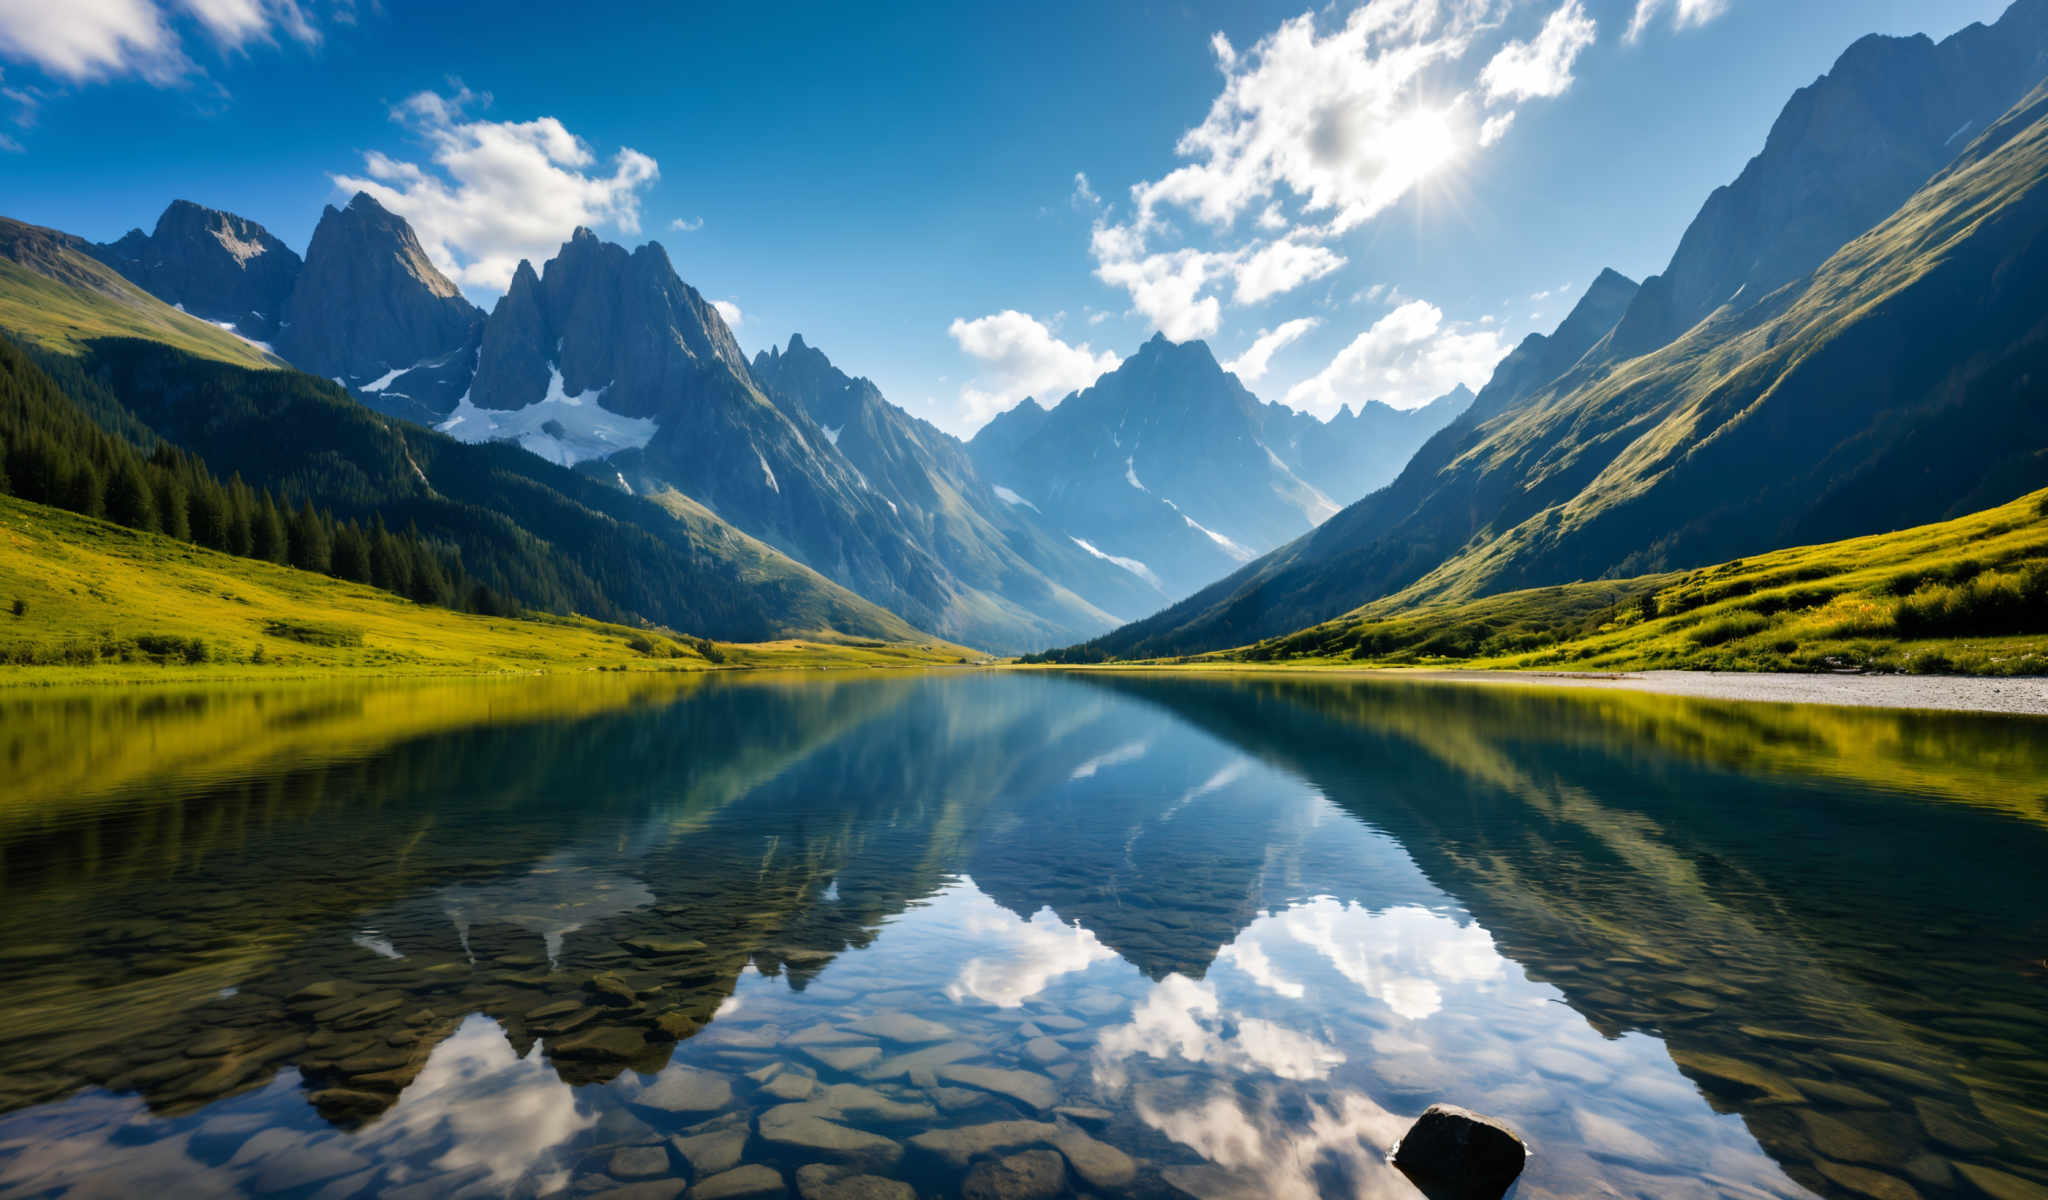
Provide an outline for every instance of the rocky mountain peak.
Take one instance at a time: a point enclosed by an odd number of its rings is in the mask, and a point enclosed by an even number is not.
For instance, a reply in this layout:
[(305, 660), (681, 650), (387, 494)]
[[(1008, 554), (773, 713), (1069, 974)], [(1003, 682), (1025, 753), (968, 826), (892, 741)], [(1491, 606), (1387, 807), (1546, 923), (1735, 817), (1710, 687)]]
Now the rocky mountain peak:
[(248, 338), (266, 341), (273, 339), (302, 266), (299, 256), (255, 221), (184, 200), (175, 200), (163, 211), (150, 235), (135, 229), (114, 244), (92, 247), (92, 253), (144, 289), (209, 321), (228, 324)]
[(367, 194), (359, 191), (342, 210), (328, 205), (315, 230), (289, 304), (280, 342), (287, 359), (310, 371), (360, 384), (450, 354), (475, 342), (484, 314), (462, 297), (455, 284), (433, 265), (409, 223)]

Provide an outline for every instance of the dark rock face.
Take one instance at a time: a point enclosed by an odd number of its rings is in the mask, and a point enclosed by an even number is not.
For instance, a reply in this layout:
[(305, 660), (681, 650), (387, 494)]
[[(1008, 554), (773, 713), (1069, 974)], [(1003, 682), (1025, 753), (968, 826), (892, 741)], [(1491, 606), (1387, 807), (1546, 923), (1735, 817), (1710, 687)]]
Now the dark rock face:
[(142, 288), (204, 320), (230, 322), (244, 337), (267, 342), (275, 339), (289, 297), (303, 268), (299, 256), (260, 225), (238, 216), (178, 199), (164, 211), (150, 235), (136, 228), (115, 243), (92, 246), (90, 252)]
[(580, 227), (539, 275), (523, 262), (510, 289), (487, 323), (472, 398), (481, 408), (518, 409), (545, 396), (552, 369), (560, 371), (570, 396), (604, 389), (604, 408), (627, 417), (670, 416), (679, 398), (710, 376), (747, 377), (747, 365), (734, 337), (708, 300), (676, 276), (663, 248), (652, 242), (633, 250), (599, 240), (591, 230)]
[(342, 210), (329, 206), (317, 226), (286, 311), (287, 324), (279, 333), (278, 349), (290, 362), (310, 372), (360, 385), (474, 348), (484, 317), (432, 263), (408, 223), (360, 192)]
[(1725, 303), (1745, 307), (1817, 268), (1830, 255), (1890, 213), (2039, 81), (2048, 66), (2048, 0), (2017, 0), (1993, 26), (1971, 25), (1938, 44), (1925, 37), (1866, 36), (1849, 47), (1826, 75), (1795, 93), (1779, 115), (1762, 150), (1730, 185), (1716, 189), (1699, 212), (1663, 273), (1644, 282), (1641, 294), (1616, 328), (1606, 357), (1616, 362), (1666, 345)]
[(1500, 1200), (1518, 1177), (1526, 1160), (1527, 1150), (1519, 1137), (1498, 1122), (1460, 1107), (1438, 1104), (1425, 1111), (1397, 1146), (1391, 1161), (1431, 1200)]

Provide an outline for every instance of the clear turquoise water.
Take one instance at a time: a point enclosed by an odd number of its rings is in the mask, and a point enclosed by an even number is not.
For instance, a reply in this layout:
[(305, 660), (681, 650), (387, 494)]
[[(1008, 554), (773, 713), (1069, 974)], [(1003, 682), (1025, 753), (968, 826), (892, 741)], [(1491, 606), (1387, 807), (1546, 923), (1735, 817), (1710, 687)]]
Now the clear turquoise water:
[(1384, 1154), (1422, 1107), (1446, 1100), (1505, 1119), (1534, 1147), (1518, 1196), (2048, 1195), (2048, 726), (2023, 720), (1702, 704), (1677, 700), (1325, 680), (951, 674), (723, 680), (671, 692), (590, 684), (569, 703), (519, 703), (520, 684), (477, 685), (436, 720), (404, 689), (11, 699), (0, 710), (0, 744), (13, 768), (0, 826), (0, 1195), (636, 1195), (806, 1193), (865, 1174), (935, 1196), (986, 1188), (1005, 1158), (1079, 1195), (1414, 1196)]

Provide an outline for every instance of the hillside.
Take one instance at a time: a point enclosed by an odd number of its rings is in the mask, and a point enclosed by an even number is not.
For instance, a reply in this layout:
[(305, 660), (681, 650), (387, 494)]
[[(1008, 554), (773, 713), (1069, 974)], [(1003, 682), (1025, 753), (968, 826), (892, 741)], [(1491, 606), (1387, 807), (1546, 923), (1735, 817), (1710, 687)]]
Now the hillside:
[(1397, 481), (1314, 531), (1165, 612), (1091, 644), (1089, 651), (1113, 657), (1154, 657), (1219, 649), (1285, 633), (1388, 596), (1407, 606), (1577, 580), (1627, 577), (1940, 520), (1997, 504), (2048, 482), (2048, 414), (2037, 401), (2048, 351), (2048, 87), (2035, 90), (1889, 217), (1833, 254), (1815, 273), (1741, 312), (1721, 311), (1659, 351), (1589, 372), (1584, 365), (1501, 412), (1456, 423), (1425, 446)]
[(806, 640), (736, 645), (572, 617), (490, 618), (414, 603), (387, 592), (280, 565), (237, 557), (0, 495), (0, 684), (245, 676), (268, 678), (336, 674), (485, 674), (594, 670), (695, 670), (739, 666), (887, 666), (959, 661), (959, 649), (930, 641), (915, 645)]
[(469, 576), (523, 607), (630, 622), (646, 620), (708, 636), (751, 641), (831, 631), (855, 637), (917, 642), (923, 636), (896, 616), (841, 589), (706, 513), (680, 523), (660, 508), (506, 446), (469, 446), (363, 409), (332, 383), (288, 370), (249, 369), (251, 356), (267, 367), (277, 365), (231, 334), (185, 317), (116, 276), (65, 236), (10, 222), (0, 226), (0, 268), (23, 307), (0, 307), (0, 326), (40, 349), (27, 357), (10, 342), (0, 348), (7, 373), (22, 389), (21, 401), (48, 413), (41, 421), (62, 423), (73, 406), (145, 453), (165, 443), (193, 453), (223, 482), (235, 475), (293, 508), (310, 503), (367, 527), (378, 520), (397, 532), (411, 529), (457, 556)]
[(1435, 601), (1411, 608), (1387, 599), (1307, 629), (1193, 661), (1382, 666), (1414, 665), (1498, 668), (1792, 670), (1863, 669), (2007, 675), (2048, 673), (2048, 489), (1985, 512), (1893, 533), (1778, 551), (1690, 571), (1525, 590), (1465, 601)]
[(254, 369), (282, 365), (256, 344), (163, 303), (92, 256), (88, 244), (68, 234), (0, 217), (0, 327), (44, 349), (74, 354), (96, 339), (112, 337), (146, 338), (198, 356)]

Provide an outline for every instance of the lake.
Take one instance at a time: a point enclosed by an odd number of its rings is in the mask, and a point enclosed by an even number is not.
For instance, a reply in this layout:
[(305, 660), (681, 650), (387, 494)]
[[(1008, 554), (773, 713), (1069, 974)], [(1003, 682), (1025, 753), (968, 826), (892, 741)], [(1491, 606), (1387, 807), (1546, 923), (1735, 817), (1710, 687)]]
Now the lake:
[(953, 672), (924, 675), (617, 676), (261, 689), (104, 689), (0, 698), (0, 1195), (209, 1196), (781, 1195), (1416, 1196), (1385, 1154), (1429, 1103), (1459, 1103), (1510, 1123), (1533, 1148), (1516, 1196), (2048, 1196), (2048, 724), (2037, 720), (1705, 702), (1653, 695), (1310, 678)]

